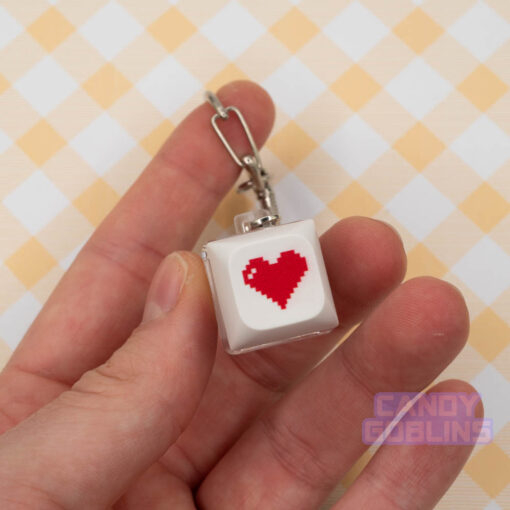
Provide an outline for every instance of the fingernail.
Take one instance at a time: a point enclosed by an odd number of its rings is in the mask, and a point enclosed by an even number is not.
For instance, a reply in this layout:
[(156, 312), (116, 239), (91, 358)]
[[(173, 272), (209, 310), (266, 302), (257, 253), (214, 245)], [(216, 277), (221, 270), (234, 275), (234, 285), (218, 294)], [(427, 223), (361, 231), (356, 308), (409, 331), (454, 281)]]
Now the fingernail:
[(188, 267), (186, 262), (182, 256), (177, 253), (173, 253), (167, 257), (158, 270), (151, 285), (148, 295), (142, 322), (147, 322), (159, 318), (172, 310), (177, 303), (186, 279)]

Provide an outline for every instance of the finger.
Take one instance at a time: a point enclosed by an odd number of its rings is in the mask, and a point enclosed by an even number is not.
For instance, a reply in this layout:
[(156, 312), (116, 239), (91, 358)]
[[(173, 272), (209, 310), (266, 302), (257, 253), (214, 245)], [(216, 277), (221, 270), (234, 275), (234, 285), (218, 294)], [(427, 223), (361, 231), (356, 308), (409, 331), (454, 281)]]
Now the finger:
[[(84, 372), (103, 362), (127, 337), (139, 322), (147, 288), (157, 266), (166, 254), (179, 249), (191, 249), (224, 193), (231, 187), (238, 174), (238, 169), (211, 128), (210, 119), (213, 111), (210, 105), (204, 104), (196, 109), (182, 122), (141, 176), (91, 238), (57, 288), (12, 357), (7, 370), (16, 373), (3, 378), (1, 386), (16, 386), (16, 394), (0, 395), (0, 407), (15, 421), (20, 420), (74, 382)], [(234, 104), (242, 110), (258, 144), (262, 144), (271, 129), (275, 110), (267, 93), (252, 82), (234, 82), (221, 89), (217, 94), (226, 105)], [(236, 151), (243, 154), (249, 151), (248, 141), (233, 117), (221, 126)], [(13, 375), (21, 379), (15, 385), (10, 382)], [(35, 401), (34, 386), (42, 400)], [(42, 378), (64, 383), (45, 383)]]
[(186, 427), (201, 397), (212, 367), (216, 345), (216, 325), (208, 286), (200, 258), (193, 254), (181, 252), (167, 258), (156, 275), (150, 290), (144, 313), (144, 321), (125, 344), (103, 365), (87, 373), (69, 390), (0, 437), (0, 499), (23, 503), (27, 506), (42, 508), (51, 501), (56, 508), (105, 508), (117, 500), (133, 480), (154, 463)]
[(171, 474), (159, 463), (155, 463), (138, 479), (131, 486), (127, 493), (122, 496), (115, 504), (115, 510), (138, 510), (142, 509), (159, 510), (168, 510), (172, 509), (181, 510), (196, 510), (193, 493), (190, 487), (181, 480)]
[[(392, 510), (396, 508), (404, 510), (426, 510), (434, 507), (456, 478), (472, 451), (474, 445), (428, 445), (383, 445), (377, 452), (340, 501), (331, 510), (351, 510), (362, 508), (376, 508), (380, 510)], [(445, 393), (459, 392), (472, 394), (476, 391), (467, 383), (460, 381), (446, 381), (431, 388), (428, 393)], [(474, 416), (480, 419), (483, 415), (483, 406), (479, 400)]]
[(203, 399), (189, 427), (164, 457), (162, 461), (171, 472), (192, 486), (196, 486), (265, 406), (277, 399), (289, 386), (306, 373), (336, 345), (343, 334), (401, 281), (405, 271), (405, 255), (401, 240), (392, 228), (381, 222), (365, 218), (356, 217), (344, 220), (338, 223), (322, 236), (321, 244), (341, 325), (333, 334), (236, 356), (229, 356), (222, 349), (218, 350), (215, 366)]
[(452, 360), (465, 342), (468, 328), (467, 310), (461, 295), (452, 286), (432, 278), (421, 278), (406, 282), (390, 295), (332, 356), (289, 392), (249, 429), (205, 479), (198, 493), (198, 500), (204, 509), (255, 508), (293, 510), (316, 508), (366, 448), (361, 437), (362, 419), (372, 416), (374, 393), (384, 391), (418, 391), (430, 383)]

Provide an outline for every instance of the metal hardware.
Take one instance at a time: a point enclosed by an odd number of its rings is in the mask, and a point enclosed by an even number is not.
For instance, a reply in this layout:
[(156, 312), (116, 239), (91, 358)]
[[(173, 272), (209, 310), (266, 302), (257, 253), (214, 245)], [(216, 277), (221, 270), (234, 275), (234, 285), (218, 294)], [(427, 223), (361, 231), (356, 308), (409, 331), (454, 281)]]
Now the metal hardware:
[[(244, 192), (250, 190), (254, 191), (261, 207), (267, 214), (254, 220), (250, 224), (252, 229), (260, 228), (265, 226), (278, 224), (279, 220), (278, 210), (275, 198), (274, 193), (269, 183), (269, 175), (263, 167), (257, 147), (247, 123), (244, 117), (237, 107), (233, 106), (224, 107), (220, 100), (214, 93), (207, 91), (205, 97), (215, 110), (215, 114), (211, 118), (211, 123), (213, 128), (228, 152), (236, 164), (241, 168), (249, 172), (250, 176), (249, 180), (239, 185), (238, 192)], [(250, 145), (252, 153), (245, 155), (240, 158), (235, 152), (218, 125), (218, 119), (225, 120), (230, 119), (230, 113), (235, 114), (243, 129)]]
[(278, 221), (279, 217), (276, 215), (266, 215), (268, 216), (263, 216), (251, 222), (250, 224), (252, 228), (258, 228), (263, 227), (268, 224), (272, 225), (276, 222)]

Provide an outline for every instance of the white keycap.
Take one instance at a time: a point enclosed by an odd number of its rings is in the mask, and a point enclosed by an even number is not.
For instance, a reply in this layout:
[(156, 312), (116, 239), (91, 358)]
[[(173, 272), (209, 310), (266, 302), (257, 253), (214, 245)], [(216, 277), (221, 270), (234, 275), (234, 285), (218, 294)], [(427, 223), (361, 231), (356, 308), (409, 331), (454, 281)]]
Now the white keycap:
[(339, 324), (316, 231), (312, 219), (273, 227), (268, 227), (208, 243), (204, 248), (203, 255), (214, 299), (220, 335), (227, 350), (233, 354), (329, 332)]

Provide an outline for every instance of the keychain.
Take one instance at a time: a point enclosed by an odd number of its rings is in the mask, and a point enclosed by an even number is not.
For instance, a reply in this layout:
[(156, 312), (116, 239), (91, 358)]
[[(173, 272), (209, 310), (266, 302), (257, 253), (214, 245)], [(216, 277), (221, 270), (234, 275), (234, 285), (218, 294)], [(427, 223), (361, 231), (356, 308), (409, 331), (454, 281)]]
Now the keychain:
[[(249, 180), (239, 186), (238, 191), (254, 190), (260, 205), (259, 209), (238, 215), (234, 219), (235, 235), (207, 243), (202, 250), (202, 256), (212, 292), (220, 337), (226, 350), (232, 354), (236, 354), (329, 332), (339, 324), (319, 242), (314, 223), (311, 219), (280, 225), (279, 216), (274, 194), (269, 183), (269, 177), (262, 165), (257, 147), (242, 113), (234, 106), (224, 107), (213, 92), (206, 92), (206, 98), (215, 111), (211, 119), (212, 126), (230, 155), (239, 167), (248, 171), (250, 175)], [(217, 124), (229, 118), (233, 113), (240, 122), (253, 152), (239, 159)]]

